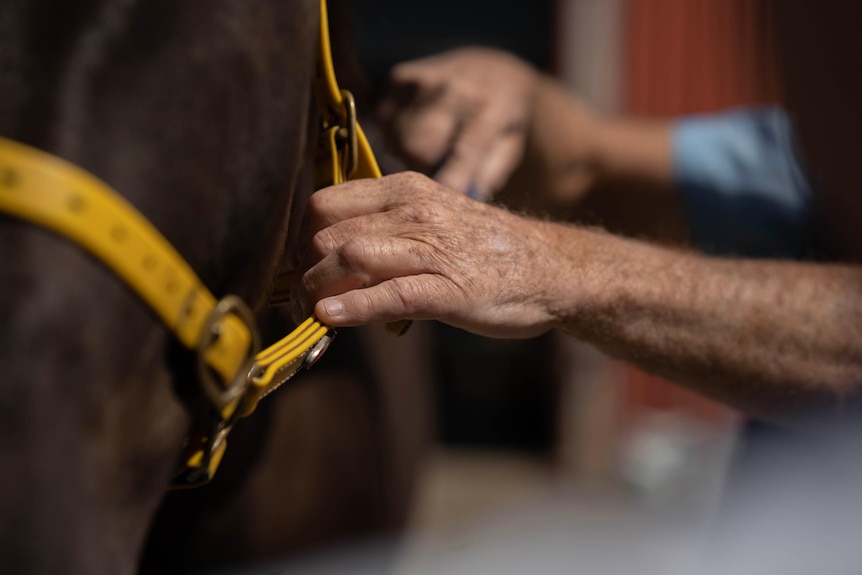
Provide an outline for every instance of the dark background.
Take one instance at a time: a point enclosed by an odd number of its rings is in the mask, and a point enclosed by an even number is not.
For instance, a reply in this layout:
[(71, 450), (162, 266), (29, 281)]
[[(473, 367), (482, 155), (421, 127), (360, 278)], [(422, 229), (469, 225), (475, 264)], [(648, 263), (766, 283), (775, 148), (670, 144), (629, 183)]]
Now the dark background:
[(384, 80), (388, 69), (397, 62), (418, 58), (463, 45), (481, 45), (497, 47), (515, 53), (541, 69), (548, 70), (552, 67), (554, 17), (553, 2), (546, 0), (521, 1), (491, 0), (357, 0), (353, 2), (354, 19), (360, 55), (368, 73), (377, 82)]

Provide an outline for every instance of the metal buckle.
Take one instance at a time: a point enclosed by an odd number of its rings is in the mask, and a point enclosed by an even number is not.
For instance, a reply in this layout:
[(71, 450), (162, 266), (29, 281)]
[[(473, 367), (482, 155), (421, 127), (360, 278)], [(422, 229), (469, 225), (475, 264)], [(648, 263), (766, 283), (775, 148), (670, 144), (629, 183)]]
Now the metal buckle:
[(188, 437), (183, 452), (179, 469), (171, 481), (170, 489), (176, 490), (203, 486), (211, 480), (220, 464), (226, 448), (226, 438), (233, 426), (233, 422), (224, 422), (213, 414), (209, 429), (195, 433)]
[(343, 109), (344, 107), (344, 118), (346, 125), (340, 127), (337, 133), (338, 137), (345, 141), (346, 151), (345, 180), (350, 179), (355, 173), (359, 166), (358, 127), (355, 99), (352, 93), (347, 90), (341, 90)]
[[(197, 349), (197, 373), (201, 387), (219, 414), (229, 405), (238, 401), (244, 393), (248, 385), (248, 374), (256, 355), (260, 349), (260, 337), (255, 326), (256, 318), (248, 306), (238, 297), (234, 295), (229, 295), (220, 300), (206, 321)], [(251, 342), (243, 365), (238, 369), (232, 380), (222, 385), (204, 359), (205, 352), (219, 336), (218, 326), (225, 317), (232, 314), (244, 323), (250, 334)]]
[(322, 337), (309, 351), (303, 359), (302, 368), (309, 369), (320, 359), (327, 350), (334, 339), (335, 334), (335, 330), (330, 330), (327, 334)]

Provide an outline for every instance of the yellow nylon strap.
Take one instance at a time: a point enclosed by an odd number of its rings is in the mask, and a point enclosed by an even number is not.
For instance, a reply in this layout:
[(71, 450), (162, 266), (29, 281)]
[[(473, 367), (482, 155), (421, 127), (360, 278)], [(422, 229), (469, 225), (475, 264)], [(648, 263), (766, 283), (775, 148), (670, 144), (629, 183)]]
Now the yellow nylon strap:
[(291, 378), (303, 365), (307, 352), (330, 333), (331, 329), (311, 316), (288, 336), (257, 355), (251, 371), (252, 376), (245, 394), (239, 415), (244, 418), (252, 413), (260, 400)]
[[(217, 302), (184, 260), (156, 229), (126, 201), (105, 184), (85, 171), (57, 157), (0, 137), (0, 210), (50, 229), (80, 245), (103, 262), (139, 294), (185, 346), (194, 349), (199, 341), (202, 328)], [(227, 316), (219, 327), (221, 335), (205, 353), (206, 362), (226, 381), (230, 381), (246, 357), (252, 337), (242, 322), (233, 316)]]
[[(208, 318), (216, 306), (216, 299), (205, 287), (191, 268), (159, 232), (130, 204), (104, 183), (83, 170), (57, 157), (0, 137), (0, 210), (53, 231), (73, 241), (95, 256), (129, 285), (156, 313), (186, 347), (196, 349)], [(301, 359), (330, 329), (310, 317), (302, 326), (255, 357), (255, 365), (264, 375), (252, 381), (247, 397), (243, 398), (243, 413), (250, 413), (259, 398), (270, 391), (269, 387), (277, 378), (280, 384), (301, 367)], [(229, 314), (218, 324), (219, 335), (204, 353), (205, 362), (226, 382), (230, 382), (247, 361), (252, 339), (249, 329), (237, 316)], [(231, 416), (237, 405), (234, 401), (221, 415), (226, 419)], [(297, 368), (288, 374), (287, 365)]]
[[(345, 106), (344, 95), (337, 82), (332, 56), (326, 1), (320, 0), (320, 57), (317, 64), (315, 82), (315, 95), (324, 125), (324, 132), (321, 136), (321, 148), (316, 158), (315, 189), (344, 182), (349, 176), (344, 172), (346, 148), (338, 144), (335, 127), (346, 127)], [(368, 178), (378, 178), (382, 175), (372, 150), (362, 129), (357, 122), (358, 162), (356, 172), (351, 175), (351, 179)]]

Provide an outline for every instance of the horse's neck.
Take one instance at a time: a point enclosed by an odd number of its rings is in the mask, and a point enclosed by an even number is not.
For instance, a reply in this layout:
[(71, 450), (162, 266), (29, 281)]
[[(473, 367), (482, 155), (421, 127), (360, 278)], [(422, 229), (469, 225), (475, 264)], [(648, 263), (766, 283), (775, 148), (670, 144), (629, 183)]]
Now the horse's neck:
[(250, 4), (237, 0), (173, 2), (108, 1), (84, 3), (85, 8), (60, 10), (72, 32), (42, 12), (63, 5), (52, 0), (13, 3), (18, 9), (0, 17), (0, 26), (20, 28), (3, 51), (13, 61), (4, 71), (4, 97), (0, 99), (0, 133), (58, 154), (101, 177), (126, 197), (157, 226), (201, 274), (214, 291), (247, 291), (238, 295), (260, 300), (259, 277), (271, 272), (267, 267), (281, 248), (278, 241), (259, 241), (283, 235), (292, 191), (302, 159), (316, 35), (316, 1)]
[[(260, 303), (282, 246), (291, 192), (302, 162), (317, 21), (317, 1), (248, 3), (244, 0), (62, 3), (46, 0), (14, 3), (0, 12), (0, 30), (17, 26), (20, 31), (1, 40), (0, 56), (14, 62), (0, 78), (0, 133), (62, 156), (100, 177), (126, 197), (161, 230), (218, 296), (232, 291), (252, 303)], [(177, 375), (165, 359), (172, 340), (147, 308), (112, 274), (66, 240), (25, 224), (0, 216), (0, 373), (4, 373), (0, 394), (0, 572), (132, 572), (144, 532), (176, 459), (189, 419), (172, 391)]]

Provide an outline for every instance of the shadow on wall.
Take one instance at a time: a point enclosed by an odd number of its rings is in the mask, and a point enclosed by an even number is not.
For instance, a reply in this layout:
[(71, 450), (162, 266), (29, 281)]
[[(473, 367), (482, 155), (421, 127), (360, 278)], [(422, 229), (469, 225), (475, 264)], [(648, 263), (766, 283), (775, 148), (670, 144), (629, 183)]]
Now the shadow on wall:
[(554, 2), (546, 0), (413, 0), (406, 2), (395, 0), (365, 0), (352, 3), (360, 56), (367, 71), (375, 81), (384, 81), (389, 69), (396, 63), (429, 55), (464, 45), (481, 45), (497, 47), (516, 54), (543, 70), (550, 70), (553, 63)]

